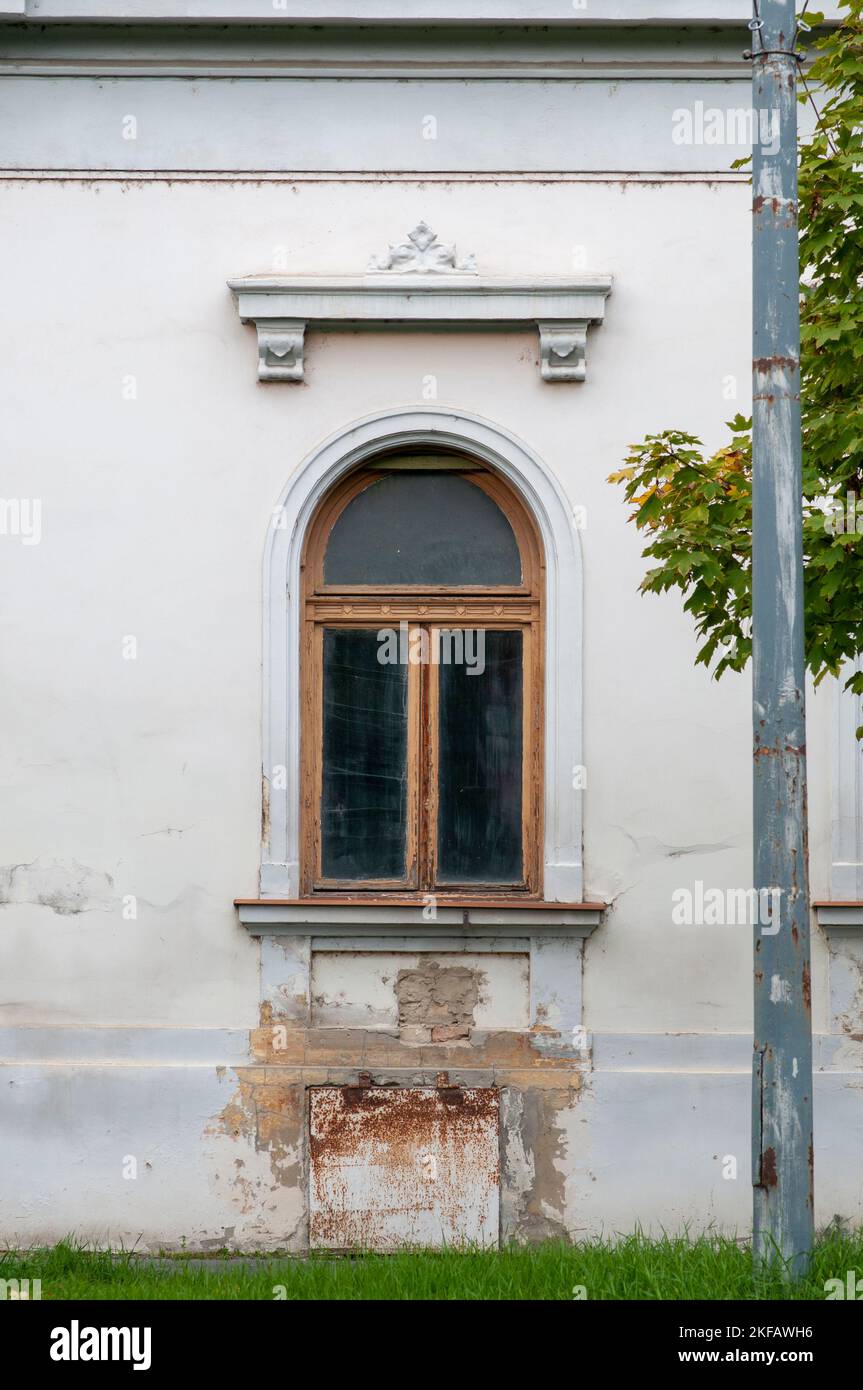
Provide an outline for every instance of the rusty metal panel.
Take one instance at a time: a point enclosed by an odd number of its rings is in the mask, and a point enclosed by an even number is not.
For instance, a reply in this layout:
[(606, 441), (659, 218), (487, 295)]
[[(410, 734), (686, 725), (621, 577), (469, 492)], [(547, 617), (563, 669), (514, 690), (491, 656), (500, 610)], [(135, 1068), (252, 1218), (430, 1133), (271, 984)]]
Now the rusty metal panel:
[(403, 1246), (497, 1245), (499, 1226), (499, 1092), (493, 1089), (362, 1087), (315, 1087), (310, 1089), (310, 1248), (392, 1250)]

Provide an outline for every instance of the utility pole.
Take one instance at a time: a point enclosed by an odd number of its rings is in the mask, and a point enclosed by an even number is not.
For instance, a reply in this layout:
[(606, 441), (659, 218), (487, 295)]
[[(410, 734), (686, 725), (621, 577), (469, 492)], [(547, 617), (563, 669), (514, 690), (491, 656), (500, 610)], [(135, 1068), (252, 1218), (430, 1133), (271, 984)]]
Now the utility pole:
[(754, 881), (762, 906), (769, 897), (774, 905), (771, 919), (755, 925), (753, 1103), (754, 1260), (760, 1266), (780, 1256), (793, 1279), (807, 1272), (813, 1236), (812, 1069), (804, 664), (797, 203), (797, 81), (795, 0), (759, 0), (755, 1), (752, 53), (754, 129), (753, 154), (753, 601)]

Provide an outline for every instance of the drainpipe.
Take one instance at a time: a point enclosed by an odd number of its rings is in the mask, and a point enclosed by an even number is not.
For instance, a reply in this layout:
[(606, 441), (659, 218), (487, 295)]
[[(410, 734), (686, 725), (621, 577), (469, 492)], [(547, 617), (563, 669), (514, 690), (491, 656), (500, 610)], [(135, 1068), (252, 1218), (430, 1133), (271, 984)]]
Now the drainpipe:
[(781, 1257), (789, 1278), (800, 1278), (808, 1269), (813, 1233), (812, 1064), (804, 674), (797, 199), (797, 62), (794, 0), (760, 0), (756, 0), (751, 59), (755, 129), (753, 147), (753, 582), (754, 881), (762, 907), (754, 934), (753, 1175), (754, 1196), (753, 1253), (757, 1267)]

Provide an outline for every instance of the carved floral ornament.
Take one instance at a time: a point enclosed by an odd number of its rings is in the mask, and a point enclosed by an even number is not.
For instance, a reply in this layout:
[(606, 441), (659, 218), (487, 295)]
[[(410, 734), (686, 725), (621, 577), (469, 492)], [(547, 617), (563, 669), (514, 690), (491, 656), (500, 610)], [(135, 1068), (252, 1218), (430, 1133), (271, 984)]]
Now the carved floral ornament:
[(259, 381), (303, 382), (306, 327), (355, 329), (384, 323), (391, 328), (408, 325), (453, 331), (534, 325), (539, 332), (541, 377), (548, 382), (568, 382), (585, 380), (588, 325), (602, 322), (613, 279), (608, 275), (582, 273), (576, 278), (540, 277), (490, 277), (478, 275), (475, 254), (459, 259), (454, 244), (441, 242), (429, 224), (421, 220), (401, 243), (391, 244), (385, 253), (372, 256), (364, 275), (254, 275), (227, 282), (237, 298), (241, 321), (255, 324), (258, 338)]
[(407, 236), (407, 241), (390, 247), (384, 255), (371, 257), (368, 266), (369, 272), (445, 272), (476, 273), (476, 254), (471, 254), (461, 261), (457, 260), (455, 245), (440, 243), (436, 234), (426, 222), (422, 221)]

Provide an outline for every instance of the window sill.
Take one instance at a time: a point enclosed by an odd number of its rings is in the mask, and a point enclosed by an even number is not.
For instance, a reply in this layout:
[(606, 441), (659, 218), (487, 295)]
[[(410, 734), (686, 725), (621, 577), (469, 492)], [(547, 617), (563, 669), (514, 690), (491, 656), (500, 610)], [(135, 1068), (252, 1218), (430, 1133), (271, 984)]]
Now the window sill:
[(414, 899), (375, 899), (346, 901), (342, 898), (288, 899), (235, 899), (240, 923), (254, 936), (285, 933), (304, 934), (310, 929), (333, 935), (404, 935), (406, 927), (429, 936), (452, 934), (454, 928), (469, 928), (472, 934), (488, 932), (494, 935), (521, 934), (552, 929), (567, 936), (588, 937), (601, 922), (607, 905), (603, 903), (559, 903), (530, 900), (519, 902), (512, 899), (438, 899), (433, 920), (424, 915), (429, 909)]
[(855, 901), (822, 901), (812, 903), (818, 925), (825, 929), (843, 929), (858, 930), (863, 929), (863, 902)]

